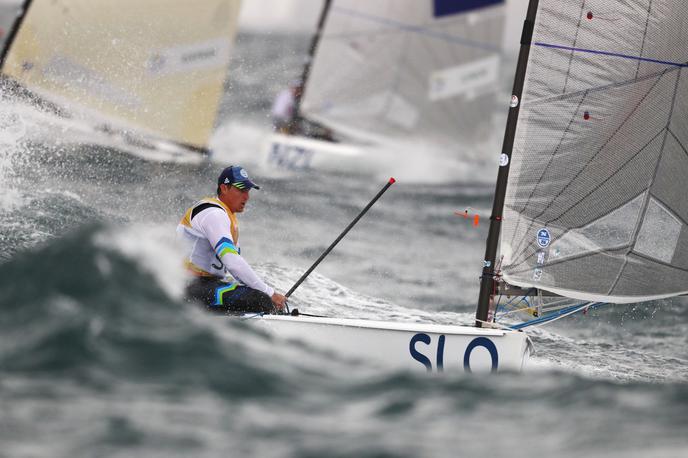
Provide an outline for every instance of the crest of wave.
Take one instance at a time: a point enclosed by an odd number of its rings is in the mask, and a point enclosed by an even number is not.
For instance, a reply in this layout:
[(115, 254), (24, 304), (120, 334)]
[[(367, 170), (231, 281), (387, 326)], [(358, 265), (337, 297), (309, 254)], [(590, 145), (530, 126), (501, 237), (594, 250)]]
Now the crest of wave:
[[(166, 226), (143, 224), (133, 224), (123, 227), (118, 227), (95, 234), (94, 243), (104, 249), (114, 249), (138, 263), (154, 277), (162, 290), (168, 294), (172, 299), (182, 299), (188, 276), (183, 267), (182, 261), (183, 257), (182, 251), (176, 240), (174, 233)], [(101, 273), (106, 274), (110, 268), (107, 258), (96, 259), (96, 264)]]

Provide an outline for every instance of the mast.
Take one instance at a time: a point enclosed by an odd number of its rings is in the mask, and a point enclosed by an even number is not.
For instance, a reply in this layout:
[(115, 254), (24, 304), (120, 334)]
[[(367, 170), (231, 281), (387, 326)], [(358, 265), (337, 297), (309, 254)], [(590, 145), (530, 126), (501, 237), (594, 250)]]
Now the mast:
[(476, 327), (482, 327), (482, 322), (488, 321), (490, 302), (496, 286), (494, 278), (496, 258), (504, 206), (507, 183), (523, 88), (526, 74), (526, 70), (539, 0), (530, 0), (520, 42), (520, 48), (512, 94), (513, 96), (510, 110), (508, 116), (503, 142), (502, 153), (496, 186), (487, 240), (476, 315)]
[(306, 82), (309, 76), (314, 56), (321, 37), (327, 15), (328, 15), (332, 0), (325, 0), (318, 22), (315, 34), (313, 35), (309, 49), (308, 56), (302, 72), (300, 80), (302, 88), (302, 90), (298, 92), (295, 98), (294, 114), (294, 118), (297, 119), (300, 117), (301, 106), (301, 102)]
[(33, 0), (25, 0), (22, 5), (13, 23), (0, 54), (0, 72), (4, 65), (6, 57), (17, 33), (30, 6)]

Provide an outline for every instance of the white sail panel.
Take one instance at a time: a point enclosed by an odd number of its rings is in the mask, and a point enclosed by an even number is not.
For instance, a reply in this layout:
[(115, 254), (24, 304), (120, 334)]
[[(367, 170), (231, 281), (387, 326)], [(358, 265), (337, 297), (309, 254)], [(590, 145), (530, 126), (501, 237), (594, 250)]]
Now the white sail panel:
[(575, 298), (613, 302), (633, 302), (688, 293), (688, 207), (683, 189), (688, 172), (688, 47), (688, 4), (682, 0), (540, 0), (536, 19), (510, 167), (501, 237), (502, 269), (506, 282), (525, 287), (536, 287)]
[(30, 90), (109, 127), (122, 128), (199, 148), (205, 148), (213, 129), (218, 105), (223, 90), (240, 4), (239, 0), (209, 0), (199, 3), (192, 0), (61, 0), (33, 0), (11, 47), (1, 71)]
[(380, 136), (418, 135), (427, 138), (439, 138), (452, 143), (474, 139), (484, 140), (492, 129), (491, 119), (495, 105), (495, 94), (498, 88), (503, 18), (503, 0), (475, 0), (468, 2), (401, 0), (361, 2), (356, 0), (334, 0), (330, 9), (305, 89), (302, 110), (306, 117), (317, 120), (330, 127), (363, 136), (371, 132)]

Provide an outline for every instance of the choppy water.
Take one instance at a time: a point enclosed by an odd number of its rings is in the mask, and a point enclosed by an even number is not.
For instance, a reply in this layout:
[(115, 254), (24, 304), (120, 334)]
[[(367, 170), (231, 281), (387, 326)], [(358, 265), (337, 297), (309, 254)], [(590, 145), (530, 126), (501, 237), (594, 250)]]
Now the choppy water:
[[(225, 104), (214, 162), (197, 165), (152, 163), (105, 148), (69, 143), (69, 127), (45, 136), (45, 126), (16, 105), (3, 102), (1, 109), (0, 160), (0, 457), (58, 456), (370, 456), (688, 456), (688, 305), (684, 299), (602, 309), (533, 331), (537, 355), (524, 373), (489, 376), (395, 372), (342, 360), (299, 343), (278, 341), (241, 323), (207, 315), (180, 302), (183, 277), (173, 229), (184, 208), (200, 196), (211, 193), (219, 169), (238, 159), (245, 163), (256, 140), (267, 132), (266, 110), (276, 89), (294, 76), (304, 39), (241, 37), (243, 54)], [(307, 312), (337, 316), (436, 322), (470, 322), (473, 312), (486, 227), (474, 228), (451, 213), (469, 206), (488, 216), (494, 177), (477, 176), (473, 181), (434, 182), (433, 178), (396, 183), (305, 284), (294, 294), (292, 304)], [(256, 269), (281, 290), (286, 290), (385, 182), (355, 172), (277, 176), (255, 165), (251, 172), (264, 189), (253, 193), (249, 210), (241, 216), (243, 253)], [(256, 58), (260, 50), (273, 49), (274, 57)]]

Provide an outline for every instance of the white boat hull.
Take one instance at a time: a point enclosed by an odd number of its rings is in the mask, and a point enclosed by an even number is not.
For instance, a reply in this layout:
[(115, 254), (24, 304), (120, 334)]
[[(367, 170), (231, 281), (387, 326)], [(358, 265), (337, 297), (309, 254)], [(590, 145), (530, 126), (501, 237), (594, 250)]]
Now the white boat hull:
[(474, 372), (521, 371), (529, 358), (532, 347), (528, 336), (522, 332), (462, 326), (410, 323), (394, 323), (378, 321), (297, 316), (283, 316), (267, 315), (248, 320), (264, 327), (279, 338), (301, 341), (316, 348), (336, 353), (345, 358), (376, 363), (392, 369), (420, 370), (429, 372), (458, 371)]
[(268, 138), (263, 147), (263, 155), (265, 163), (270, 167), (287, 171), (320, 170), (336, 171), (349, 166), (355, 166), (363, 154), (361, 148), (349, 144), (329, 142), (305, 137), (274, 133)]

